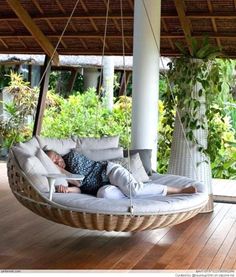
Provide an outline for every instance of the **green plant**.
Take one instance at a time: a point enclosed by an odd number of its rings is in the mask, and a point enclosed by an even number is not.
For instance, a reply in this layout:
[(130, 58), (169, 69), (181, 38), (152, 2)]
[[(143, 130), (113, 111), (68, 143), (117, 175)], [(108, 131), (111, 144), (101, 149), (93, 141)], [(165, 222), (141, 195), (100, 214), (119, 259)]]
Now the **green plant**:
[(5, 88), (6, 92), (12, 95), (12, 101), (9, 103), (3, 103), (5, 113), (7, 114), (4, 117), (0, 118), (0, 134), (3, 139), (2, 146), (7, 148), (11, 147), (13, 143), (18, 142), (22, 140), (31, 136), (31, 129), (28, 123), (28, 118), (33, 115), (36, 106), (38, 94), (38, 91), (29, 87), (29, 83), (23, 81), (22, 77), (16, 73), (10, 71), (10, 82), (9, 86)]
[[(99, 97), (93, 89), (90, 89), (86, 92), (72, 95), (67, 99), (60, 98), (60, 104), (57, 106), (48, 106), (45, 112), (43, 122), (42, 135), (52, 137), (56, 137), (60, 138), (75, 135), (85, 137), (95, 137), (115, 135), (120, 135), (121, 144), (125, 147), (129, 144), (131, 120), (131, 102), (130, 98), (121, 97), (115, 104), (113, 111), (110, 111), (102, 105)], [(126, 127), (126, 121), (128, 125)]]
[[(224, 178), (235, 178), (235, 157), (236, 148), (231, 147), (225, 141), (235, 141), (235, 129), (231, 127), (233, 123), (230, 118), (232, 112), (233, 100), (229, 90), (232, 86), (233, 72), (235, 65), (233, 61), (226, 59), (218, 59), (202, 61), (192, 64), (187, 57), (182, 57), (171, 65), (171, 70), (170, 74), (173, 74), (170, 79), (176, 86), (172, 86), (172, 91), (167, 90), (162, 94), (163, 106), (163, 113), (160, 119), (158, 157), (158, 170), (163, 173), (167, 171), (168, 160), (170, 153), (169, 148), (172, 141), (174, 120), (175, 114), (174, 108), (176, 101), (180, 110), (186, 109), (187, 114), (182, 115), (182, 121), (187, 130), (187, 135), (189, 140), (198, 143), (194, 137), (194, 130), (201, 128), (206, 128), (206, 122), (208, 125), (208, 146), (206, 149), (199, 145), (200, 150), (207, 154), (210, 158), (211, 162), (213, 177)], [(206, 97), (206, 118), (196, 117), (199, 105), (199, 101), (197, 98), (202, 96), (204, 93)], [(189, 93), (191, 86), (198, 82), (203, 86), (198, 91), (198, 97)], [(163, 155), (166, 162), (163, 163)], [(186, 106), (191, 107), (189, 111)], [(191, 76), (195, 71), (196, 75)]]

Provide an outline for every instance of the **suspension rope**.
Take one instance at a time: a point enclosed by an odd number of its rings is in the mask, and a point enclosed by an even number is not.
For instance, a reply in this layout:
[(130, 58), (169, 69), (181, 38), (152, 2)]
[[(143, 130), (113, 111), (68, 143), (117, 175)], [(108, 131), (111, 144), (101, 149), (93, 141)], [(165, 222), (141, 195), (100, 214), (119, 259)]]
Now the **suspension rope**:
[[(128, 115), (127, 111), (128, 111), (127, 89), (126, 78), (125, 56), (125, 40), (124, 31), (123, 12), (123, 0), (120, 0), (121, 18), (121, 22), (122, 40), (122, 46), (123, 64), (123, 74), (125, 82), (124, 86), (125, 106), (126, 114), (125, 118), (126, 122), (126, 134), (128, 138), (129, 136)], [(133, 216), (134, 210), (132, 195), (131, 175), (131, 173), (130, 173), (129, 173), (129, 179), (128, 183), (129, 187), (129, 194), (130, 204), (129, 211), (131, 214), (131, 216)], [(128, 155), (128, 166), (129, 172), (132, 172), (131, 171), (130, 150), (130, 140), (128, 140), (128, 145), (127, 149)]]
[[(191, 163), (191, 165), (194, 171), (196, 178), (197, 176), (197, 170), (196, 165), (194, 162), (194, 161), (190, 147), (190, 143), (187, 138), (186, 134), (185, 129), (181, 120), (181, 117), (177, 107), (178, 107), (178, 105), (174, 95), (170, 81), (167, 74), (165, 73), (164, 72), (167, 82), (167, 84), (170, 90), (171, 96), (176, 107), (176, 114), (179, 120), (181, 128), (181, 130), (183, 134), (185, 142), (186, 142), (187, 148), (189, 152)], [(164, 67), (164, 62), (160, 52), (160, 48), (157, 41), (149, 15), (145, 2), (145, 0), (142, 0), (142, 1), (145, 11), (153, 37), (157, 50), (159, 54), (160, 59), (163, 69)]]
[(100, 75), (98, 91), (98, 96), (97, 107), (95, 117), (95, 133), (97, 136), (98, 132), (98, 116), (100, 101), (101, 90), (102, 84), (102, 79), (104, 62), (105, 48), (106, 44), (107, 30), (108, 22), (109, 12), (110, 0), (108, 0), (106, 6), (106, 11), (105, 24), (103, 38), (102, 54), (101, 65)]

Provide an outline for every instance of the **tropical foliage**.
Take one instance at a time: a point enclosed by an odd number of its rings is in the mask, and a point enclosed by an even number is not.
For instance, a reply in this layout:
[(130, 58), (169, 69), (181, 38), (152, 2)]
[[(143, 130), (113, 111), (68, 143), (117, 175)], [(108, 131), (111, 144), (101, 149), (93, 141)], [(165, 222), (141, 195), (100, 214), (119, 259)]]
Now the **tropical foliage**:
[(24, 140), (28, 138), (32, 135), (32, 130), (29, 124), (30, 119), (31, 119), (36, 106), (36, 101), (38, 96), (38, 92), (36, 88), (30, 88), (29, 83), (23, 81), (22, 77), (16, 73), (10, 71), (10, 81), (9, 86), (4, 90), (11, 95), (12, 100), (8, 103), (4, 103), (4, 109), (5, 115), (0, 118), (0, 135), (3, 139), (2, 145), (8, 148), (12, 146), (13, 143), (18, 142)]
[[(126, 147), (130, 144), (131, 120), (131, 114), (132, 98), (123, 96), (117, 99), (112, 112), (105, 108), (94, 90), (90, 90), (83, 93), (76, 93), (65, 99), (52, 91), (48, 91), (47, 104), (43, 124), (42, 135), (61, 138), (73, 135), (96, 137), (107, 135), (120, 135), (122, 146)], [(208, 149), (211, 159), (213, 176), (220, 178), (232, 178), (236, 179), (236, 153), (235, 130), (232, 123), (232, 113), (235, 103), (230, 93), (232, 83), (232, 71), (226, 62), (218, 61), (218, 64), (222, 72), (220, 77), (225, 79), (221, 83), (221, 93), (216, 94), (217, 100), (211, 106), (210, 120), (208, 122), (209, 133), (208, 144)], [(8, 115), (5, 119), (0, 118), (0, 136), (4, 138), (4, 146), (9, 147), (15, 142), (28, 139), (32, 133), (32, 121), (28, 122), (28, 118), (34, 116), (38, 91), (30, 88), (28, 83), (24, 82), (18, 75), (12, 73), (10, 86), (7, 88), (13, 99), (12, 103), (4, 104), (5, 109)], [(170, 98), (166, 97), (166, 84), (164, 79), (162, 78), (160, 89), (161, 100), (159, 102), (159, 132), (158, 155), (158, 172), (165, 173), (167, 168), (172, 137), (175, 110)], [(227, 81), (224, 76), (231, 74)]]

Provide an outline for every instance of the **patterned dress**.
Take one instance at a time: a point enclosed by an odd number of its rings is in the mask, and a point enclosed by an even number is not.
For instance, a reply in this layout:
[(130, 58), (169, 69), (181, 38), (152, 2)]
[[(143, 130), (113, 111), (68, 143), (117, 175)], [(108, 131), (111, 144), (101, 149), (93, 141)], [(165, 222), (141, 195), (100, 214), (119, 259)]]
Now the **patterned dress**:
[(98, 191), (100, 187), (108, 183), (108, 179), (106, 175), (107, 163), (108, 162), (99, 162), (93, 161), (89, 159), (85, 156), (75, 151), (76, 150), (71, 150), (69, 153), (64, 156), (63, 157), (64, 160), (66, 165), (66, 170), (74, 174), (79, 174), (85, 176), (83, 180), (80, 188), (82, 193), (88, 194), (96, 196)]

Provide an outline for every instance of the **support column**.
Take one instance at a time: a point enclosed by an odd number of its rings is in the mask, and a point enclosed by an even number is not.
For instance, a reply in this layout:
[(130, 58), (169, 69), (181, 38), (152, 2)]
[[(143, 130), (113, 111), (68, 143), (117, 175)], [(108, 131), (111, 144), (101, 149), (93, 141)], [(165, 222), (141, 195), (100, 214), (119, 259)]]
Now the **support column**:
[(97, 87), (99, 74), (100, 74), (97, 68), (84, 68), (83, 72), (84, 82), (84, 91), (88, 90), (90, 88), (94, 88), (96, 91)]
[[(145, 1), (139, 0), (135, 0), (134, 16), (133, 67), (133, 81), (132, 104), (132, 132), (131, 145), (132, 149), (152, 149), (152, 166), (154, 170), (156, 170), (157, 160), (157, 137), (158, 115), (159, 74), (159, 60), (160, 38), (160, 27), (161, 5), (161, 0), (151, 0)], [(149, 18), (148, 20), (144, 5), (145, 4)], [(150, 19), (151, 27), (149, 21)], [(152, 29), (154, 33), (153, 36)]]
[[(35, 119), (33, 131), (33, 136), (38, 135), (40, 135), (41, 130), (42, 126), (43, 116), (45, 108), (46, 102), (46, 97), (48, 89), (49, 77), (51, 70), (51, 66), (50, 57), (46, 55), (45, 58), (43, 70), (43, 74), (44, 73), (46, 69), (46, 72), (44, 76), (40, 85), (40, 91), (39, 95), (38, 102)], [(47, 64), (50, 62), (50, 65)]]
[(114, 57), (112, 56), (104, 56), (103, 63), (103, 80), (104, 98), (104, 103), (106, 107), (110, 110), (114, 109), (113, 108), (113, 99), (114, 95), (113, 91), (114, 85)]

